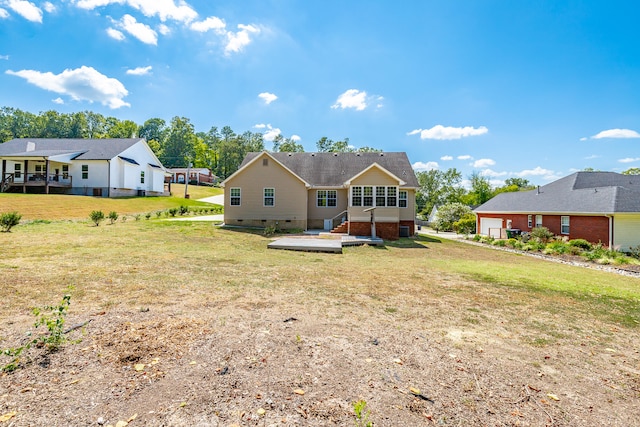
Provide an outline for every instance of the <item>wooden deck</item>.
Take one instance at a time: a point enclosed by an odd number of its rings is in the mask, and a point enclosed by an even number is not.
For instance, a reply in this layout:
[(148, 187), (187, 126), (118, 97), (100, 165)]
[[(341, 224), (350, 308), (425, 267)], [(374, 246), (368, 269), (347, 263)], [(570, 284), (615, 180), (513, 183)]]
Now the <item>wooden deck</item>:
[(383, 245), (383, 240), (379, 238), (363, 237), (357, 236), (339, 235), (334, 238), (299, 238), (291, 237), (278, 239), (268, 244), (268, 249), (278, 249), (313, 252), (341, 253), (344, 246), (372, 245), (374, 246)]

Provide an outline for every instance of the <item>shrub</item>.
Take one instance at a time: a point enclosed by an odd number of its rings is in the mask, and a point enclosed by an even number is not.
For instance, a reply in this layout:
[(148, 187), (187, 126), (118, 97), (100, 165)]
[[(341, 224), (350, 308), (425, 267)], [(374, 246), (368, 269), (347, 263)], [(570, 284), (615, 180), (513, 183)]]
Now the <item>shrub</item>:
[(554, 235), (545, 227), (537, 227), (533, 228), (530, 234), (532, 238), (541, 243), (547, 243)]
[(149, 212), (145, 214), (145, 218), (148, 220), (150, 219), (151, 215), (151, 213)]
[(507, 241), (505, 240), (496, 240), (492, 242), (492, 245), (500, 247), (505, 247), (507, 243)]
[(478, 242), (481, 240), (482, 236), (478, 234), (476, 234), (475, 236), (474, 234), (473, 241)]
[(8, 212), (0, 215), (0, 226), (3, 232), (10, 232), (11, 228), (19, 224), (21, 219), (21, 215), (16, 212)]
[(558, 241), (554, 241), (547, 244), (543, 251), (543, 253), (548, 254), (563, 254), (568, 252), (569, 248), (567, 244), (560, 240), (560, 241), (556, 240)]
[(573, 239), (568, 242), (568, 244), (572, 247), (581, 248), (579, 249), (587, 250), (591, 250), (592, 248), (592, 244), (586, 240), (584, 239)]
[(629, 253), (630, 255), (635, 258), (640, 259), (640, 245), (637, 246), (631, 247), (630, 246)]
[(171, 217), (175, 217), (178, 212), (178, 208), (170, 208), (167, 212)]
[(116, 220), (117, 222), (118, 217), (119, 217), (117, 212), (113, 211), (110, 211), (108, 215), (108, 219), (109, 219), (111, 224), (113, 224)]
[(105, 216), (103, 212), (99, 210), (95, 211), (92, 211), (89, 216), (90, 216), (91, 221), (97, 226), (99, 226), (100, 222), (104, 220)]
[(466, 235), (471, 234), (476, 232), (476, 216), (471, 213), (467, 213), (457, 221), (453, 223), (453, 228), (456, 233), (464, 234)]
[(454, 223), (467, 215), (473, 215), (471, 209), (467, 206), (461, 203), (455, 202), (457, 203), (452, 203), (446, 204), (439, 208), (432, 225), (436, 230), (447, 231), (452, 231)]
[(182, 216), (189, 213), (189, 207), (185, 205), (181, 205), (179, 208), (179, 214)]
[(509, 238), (506, 242), (507, 247), (516, 248), (517, 244), (518, 244), (518, 240), (514, 238)]

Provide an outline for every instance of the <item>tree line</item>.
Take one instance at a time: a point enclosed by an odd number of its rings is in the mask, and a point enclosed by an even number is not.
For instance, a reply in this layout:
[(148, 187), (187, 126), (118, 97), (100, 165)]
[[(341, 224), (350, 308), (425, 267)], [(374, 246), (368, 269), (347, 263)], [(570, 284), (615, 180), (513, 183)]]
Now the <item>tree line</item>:
[[(247, 131), (237, 134), (229, 125), (221, 128), (213, 126), (206, 132), (198, 132), (188, 118), (175, 116), (169, 123), (160, 118), (150, 118), (140, 125), (130, 120), (122, 120), (89, 111), (70, 113), (62, 113), (52, 110), (36, 114), (9, 107), (1, 107), (0, 112), (0, 143), (16, 138), (82, 138), (97, 139), (141, 137), (145, 139), (163, 165), (170, 168), (191, 166), (198, 168), (207, 168), (223, 179), (229, 176), (237, 170), (247, 153), (266, 150), (263, 133)], [(356, 148), (350, 145), (348, 138), (336, 141), (323, 137), (315, 144), (319, 152), (382, 151), (369, 147)], [(272, 151), (291, 152), (304, 152), (304, 147), (295, 139), (277, 135), (273, 141)]]

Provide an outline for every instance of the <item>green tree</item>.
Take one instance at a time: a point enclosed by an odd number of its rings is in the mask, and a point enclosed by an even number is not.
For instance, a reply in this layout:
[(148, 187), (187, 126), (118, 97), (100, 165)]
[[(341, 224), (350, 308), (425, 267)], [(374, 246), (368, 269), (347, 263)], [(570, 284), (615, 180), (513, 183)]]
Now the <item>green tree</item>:
[(177, 116), (172, 119), (168, 130), (164, 139), (161, 143), (161, 153), (160, 160), (166, 167), (186, 167), (189, 163), (193, 161), (195, 144), (197, 139), (194, 132), (194, 127), (187, 118)]
[(112, 124), (107, 133), (107, 137), (112, 138), (136, 138), (139, 130), (139, 126), (135, 122), (128, 120), (118, 121)]
[(462, 200), (471, 205), (480, 205), (491, 199), (494, 195), (491, 185), (488, 179), (480, 174), (479, 172), (473, 172), (469, 177), (471, 188), (467, 195), (468, 197)]
[(455, 202), (459, 202), (465, 191), (460, 185), (462, 181), (462, 174), (456, 168), (451, 168), (445, 171), (435, 169), (427, 171), (422, 171), (415, 173), (420, 187), (418, 192), (417, 203), (418, 212), (424, 215), (429, 215), (434, 206)]
[(273, 139), (273, 152), (304, 152), (304, 147), (291, 138), (286, 138), (279, 134)]
[(622, 174), (629, 175), (640, 175), (640, 168), (636, 167), (632, 167), (622, 172)]
[(345, 138), (344, 140), (340, 141), (334, 141), (328, 138), (323, 136), (317, 141), (316, 145), (318, 152), (352, 152), (356, 151), (349, 143), (349, 138)]

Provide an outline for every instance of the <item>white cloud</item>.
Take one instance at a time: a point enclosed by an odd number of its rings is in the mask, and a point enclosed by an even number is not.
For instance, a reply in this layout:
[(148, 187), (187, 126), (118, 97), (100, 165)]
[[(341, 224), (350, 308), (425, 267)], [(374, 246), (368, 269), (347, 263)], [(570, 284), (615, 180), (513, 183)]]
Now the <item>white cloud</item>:
[(198, 32), (206, 32), (213, 29), (216, 33), (222, 34), (226, 33), (225, 29), (227, 24), (221, 19), (217, 17), (213, 16), (207, 18), (203, 21), (193, 22), (190, 26), (191, 29)]
[(237, 53), (243, 50), (246, 45), (250, 44), (251, 40), (250, 34), (256, 34), (260, 32), (260, 29), (252, 25), (247, 25), (239, 24), (238, 27), (241, 30), (235, 33), (230, 31), (227, 32), (227, 43), (225, 47), (225, 54), (229, 55), (232, 52)]
[(619, 139), (634, 138), (640, 138), (640, 134), (634, 130), (626, 129), (612, 129), (608, 130), (602, 131), (595, 135), (590, 138), (594, 139), (613, 138)]
[(302, 138), (298, 135), (294, 134), (289, 138), (292, 140), (296, 142), (300, 141), (301, 139)]
[(52, 13), (56, 11), (57, 9), (55, 5), (50, 2), (46, 1), (48, 2), (44, 2), (43, 5), (44, 10), (48, 12), (48, 13)]
[(495, 165), (495, 161), (491, 159), (485, 158), (483, 159), (479, 159), (474, 162), (473, 162), (472, 166), (475, 168), (486, 168), (486, 167)]
[(464, 137), (475, 136), (486, 134), (488, 132), (488, 128), (481, 126), (477, 128), (468, 126), (462, 127), (447, 127), (440, 125), (436, 125), (430, 129), (417, 129), (408, 133), (408, 135), (414, 135), (419, 133), (421, 139), (451, 140), (456, 139), (460, 139)]
[(152, 69), (152, 66), (147, 66), (145, 67), (139, 67), (132, 69), (127, 70), (126, 73), (128, 75), (134, 75), (139, 76), (148, 74)]
[(254, 128), (259, 129), (263, 129), (267, 127), (267, 125), (263, 124), (258, 124), (254, 125)]
[(453, 157), (448, 155), (447, 155), (440, 157), (440, 160), (445, 161), (449, 161), (453, 160)]
[(106, 6), (112, 4), (125, 4), (135, 9), (140, 11), (147, 17), (158, 16), (161, 21), (172, 20), (188, 23), (196, 19), (198, 15), (196, 11), (183, 0), (178, 0), (178, 5), (172, 0), (75, 0), (76, 6), (83, 9), (92, 10), (98, 7)]
[(473, 157), (469, 155), (461, 155), (456, 158), (459, 160), (468, 160), (473, 159)]
[(356, 109), (358, 112), (364, 110), (367, 106), (367, 93), (364, 91), (360, 91), (356, 89), (349, 89), (343, 93), (338, 97), (336, 102), (331, 108), (335, 109), (339, 108), (343, 109), (352, 108)]
[(28, 82), (40, 88), (57, 93), (69, 96), (74, 100), (79, 101), (99, 102), (113, 109), (131, 105), (122, 100), (128, 95), (128, 91), (121, 82), (114, 78), (107, 77), (91, 67), (83, 66), (76, 69), (67, 69), (57, 75), (50, 72), (41, 72), (33, 70), (6, 71), (7, 74), (24, 78)]
[(9, 60), (9, 55), (0, 55), (0, 60)]
[(267, 130), (268, 131), (263, 134), (264, 140), (268, 141), (272, 141), (276, 138), (275, 137), (281, 134), (281, 130), (278, 128), (272, 128), (271, 125), (267, 125)]
[(534, 176), (555, 176), (555, 172), (547, 169), (542, 168), (538, 166), (536, 168), (528, 170), (524, 170), (514, 174), (519, 177)]
[(480, 172), (481, 177), (482, 176), (492, 177), (496, 177), (508, 175), (508, 173), (506, 172), (500, 172), (494, 171), (490, 169), (486, 169)]
[(125, 39), (126, 38), (124, 34), (120, 31), (113, 28), (108, 28), (106, 31), (109, 36), (110, 37), (116, 40), (121, 41)]
[(586, 157), (583, 159), (589, 160), (598, 158), (601, 156), (595, 155), (591, 155)]
[(167, 35), (171, 33), (171, 29), (166, 25), (165, 24), (162, 24), (158, 25), (157, 29), (159, 33), (166, 36)]
[(32, 22), (42, 23), (42, 10), (33, 3), (28, 1), (22, 0), (8, 0), (6, 3), (7, 6), (15, 12), (20, 15), (24, 18)]
[(0, 8), (0, 19), (5, 19), (9, 17), (10, 16), (6, 9)]
[(274, 94), (267, 92), (263, 92), (258, 95), (258, 97), (265, 101), (265, 102), (267, 105), (274, 101), (278, 99), (278, 97)]
[(589, 139), (586, 137), (582, 137), (578, 140), (582, 141), (586, 141)]
[(58, 98), (52, 100), (55, 104), (59, 104), (60, 105), (64, 104), (64, 100), (62, 98), (58, 97)]
[(114, 22), (117, 26), (142, 42), (148, 44), (157, 45), (157, 33), (147, 25), (139, 22), (132, 16), (128, 14), (125, 14), (120, 21)]
[(630, 163), (638, 161), (640, 161), (640, 158), (622, 158), (624, 159), (619, 159), (618, 162), (623, 163)]
[(417, 162), (413, 164), (412, 165), (413, 169), (417, 171), (426, 171), (430, 170), (439, 169), (439, 166), (437, 162), (430, 161), (430, 162), (423, 163), (425, 162)]

